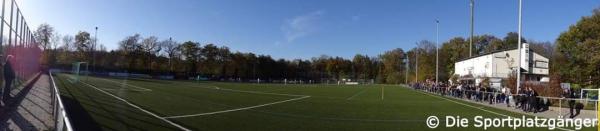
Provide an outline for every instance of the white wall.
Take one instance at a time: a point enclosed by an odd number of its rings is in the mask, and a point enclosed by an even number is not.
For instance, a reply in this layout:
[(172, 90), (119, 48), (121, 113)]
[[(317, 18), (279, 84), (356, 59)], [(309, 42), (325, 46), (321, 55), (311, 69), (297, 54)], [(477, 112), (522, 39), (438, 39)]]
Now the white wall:
[(457, 74), (461, 76), (464, 76), (470, 74), (474, 76), (475, 77), (484, 77), (491, 76), (493, 72), (492, 55), (485, 55), (487, 56), (482, 56), (462, 61), (455, 63), (455, 74)]
[(536, 74), (545, 75), (549, 75), (549, 59), (542, 56), (536, 53), (534, 53), (533, 56), (533, 61), (532, 61), (534, 64), (531, 72), (529, 73)]
[[(455, 63), (455, 74), (462, 76), (471, 74), (475, 77), (491, 77), (508, 78), (513, 69), (515, 69), (519, 65), (517, 55), (518, 57), (518, 49), (504, 51), (477, 57)], [(548, 68), (542, 68), (544, 67), (548, 67), (549, 60), (546, 58), (534, 52), (527, 51), (525, 50), (529, 50), (528, 44), (524, 44), (521, 53), (522, 57), (521, 68), (525, 69), (529, 73), (543, 75), (548, 75)], [(529, 66), (529, 62), (534, 62), (533, 66), (530, 70)], [(528, 53), (533, 53), (531, 55)], [(532, 59), (531, 61), (528, 59)]]
[(495, 65), (495, 69), (494, 67), (493, 74), (489, 77), (494, 77), (507, 78), (517, 66), (518, 65), (517, 60), (518, 53), (517, 50), (508, 50), (510, 51), (506, 51), (498, 52), (493, 54), (494, 58), (493, 57), (493, 62)]

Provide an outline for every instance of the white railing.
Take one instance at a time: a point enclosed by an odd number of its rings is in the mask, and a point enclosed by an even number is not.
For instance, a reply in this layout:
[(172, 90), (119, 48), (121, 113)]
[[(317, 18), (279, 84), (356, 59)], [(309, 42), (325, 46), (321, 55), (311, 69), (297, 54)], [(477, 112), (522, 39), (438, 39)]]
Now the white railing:
[(49, 75), (51, 80), (52, 86), (52, 93), (53, 101), (52, 99), (53, 110), (53, 114), (55, 122), (55, 128), (53, 128), (57, 131), (73, 131), (69, 118), (67, 116), (65, 108), (61, 98), (60, 99), (60, 94), (53, 77), (52, 72), (53, 71), (49, 71)]

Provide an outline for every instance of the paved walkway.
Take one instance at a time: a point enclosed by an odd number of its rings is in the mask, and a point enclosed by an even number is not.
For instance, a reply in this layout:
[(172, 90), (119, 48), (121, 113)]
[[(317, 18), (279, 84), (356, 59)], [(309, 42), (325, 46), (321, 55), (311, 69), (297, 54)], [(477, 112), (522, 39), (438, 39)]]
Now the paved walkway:
[(11, 95), (13, 99), (11, 103), (1, 109), (4, 111), (0, 115), (0, 131), (8, 130), (11, 131), (35, 131), (52, 130), (54, 126), (54, 122), (52, 112), (52, 95), (51, 97), (52, 89), (50, 79), (47, 74), (40, 74), (39, 76), (32, 79), (25, 85), (12, 90)]

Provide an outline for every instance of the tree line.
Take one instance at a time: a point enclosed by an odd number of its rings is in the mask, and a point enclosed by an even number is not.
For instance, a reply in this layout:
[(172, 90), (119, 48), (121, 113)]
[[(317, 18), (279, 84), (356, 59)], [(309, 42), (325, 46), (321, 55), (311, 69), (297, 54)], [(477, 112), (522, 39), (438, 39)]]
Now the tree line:
[[(248, 80), (260, 79), (265, 80), (310, 80), (317, 81), (349, 79), (367, 82), (372, 81), (379, 83), (395, 84), (430, 79), (435, 79), (436, 51), (439, 51), (439, 75), (440, 81), (448, 81), (454, 73), (454, 63), (458, 61), (469, 57), (469, 42), (471, 38), (455, 37), (437, 45), (433, 42), (426, 40), (416, 42), (416, 47), (406, 51), (400, 48), (390, 50), (376, 56), (358, 54), (351, 58), (347, 58), (323, 55), (309, 59), (275, 59), (268, 55), (257, 54), (246, 52), (233, 51), (225, 46), (219, 46), (209, 43), (202, 44), (194, 41), (179, 42), (170, 38), (163, 39), (153, 36), (146, 37), (136, 34), (124, 38), (118, 42), (118, 49), (108, 50), (102, 45), (96, 43), (87, 31), (81, 31), (73, 36), (67, 35), (59, 36), (49, 24), (41, 24), (35, 33), (37, 40), (44, 49), (43, 63), (52, 68), (70, 69), (73, 62), (84, 61), (90, 63), (90, 70), (97, 72), (120, 72), (139, 73), (155, 75), (173, 75), (179, 78), (185, 78), (199, 76), (215, 80), (229, 79)], [(599, 85), (600, 79), (600, 17), (600, 9), (595, 9), (592, 16), (584, 17), (559, 36), (555, 42), (539, 42), (529, 39), (521, 38), (524, 43), (529, 43), (532, 50), (550, 59), (550, 73), (554, 80), (577, 83), (589, 86)], [(517, 48), (518, 34), (514, 32), (508, 32), (503, 38), (487, 34), (474, 36), (472, 51), (474, 56), (501, 50)]]

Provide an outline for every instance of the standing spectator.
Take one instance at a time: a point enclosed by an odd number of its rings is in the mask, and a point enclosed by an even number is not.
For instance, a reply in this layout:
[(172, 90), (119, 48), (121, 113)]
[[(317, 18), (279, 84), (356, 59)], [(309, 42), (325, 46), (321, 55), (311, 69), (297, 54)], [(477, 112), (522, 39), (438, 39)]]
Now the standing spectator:
[(527, 106), (526, 104), (527, 100), (528, 92), (527, 88), (524, 88), (519, 95), (519, 103), (520, 107), (523, 111), (527, 111), (526, 108), (527, 110)]
[(573, 90), (574, 89), (568, 89), (566, 92), (565, 96), (568, 100), (569, 98), (568, 102), (570, 113), (570, 114), (569, 118), (573, 118), (575, 117), (574, 110), (575, 104), (575, 100), (572, 100), (575, 98), (575, 94)]
[(498, 92), (497, 89), (496, 91), (494, 87), (494, 91), (495, 97), (496, 97), (494, 102), (497, 104), (499, 103), (503, 103), (504, 99), (503, 96), (504, 98), (503, 94), (504, 95), (502, 92)]
[(514, 99), (513, 98), (512, 94), (509, 87), (508, 89), (506, 86), (502, 89), (504, 89), (504, 93), (506, 97), (505, 100), (505, 104), (506, 102), (507, 107), (510, 107), (510, 99)]
[(487, 88), (486, 93), (487, 91), (487, 95), (489, 102), (489, 104), (493, 104), (493, 103), (495, 99), (493, 98), (494, 96), (493, 89), (490, 87), (485, 87)]
[(506, 93), (506, 89), (507, 88), (503, 87), (501, 89), (500, 95), (501, 94), (500, 96), (501, 98), (499, 103), (501, 103), (505, 102), (506, 96), (507, 98)]
[(536, 91), (531, 88), (529, 88), (530, 92), (529, 101), (528, 99), (529, 103), (529, 111), (532, 112), (537, 113), (538, 108), (537, 93)]
[(15, 73), (12, 67), (10, 60), (12, 57), (12, 55), (8, 55), (5, 61), (3, 62), (4, 80), (5, 85), (4, 85), (2, 93), (2, 101), (3, 101), (5, 105), (12, 99), (10, 95), (11, 87), (12, 87), (12, 83), (15, 78)]
[(531, 99), (532, 99), (531, 97), (533, 96), (533, 92), (532, 92), (531, 88), (527, 87), (525, 88), (527, 89), (526, 96), (523, 101), (524, 101), (524, 103), (526, 106), (526, 112), (531, 112), (532, 110), (532, 103)]

